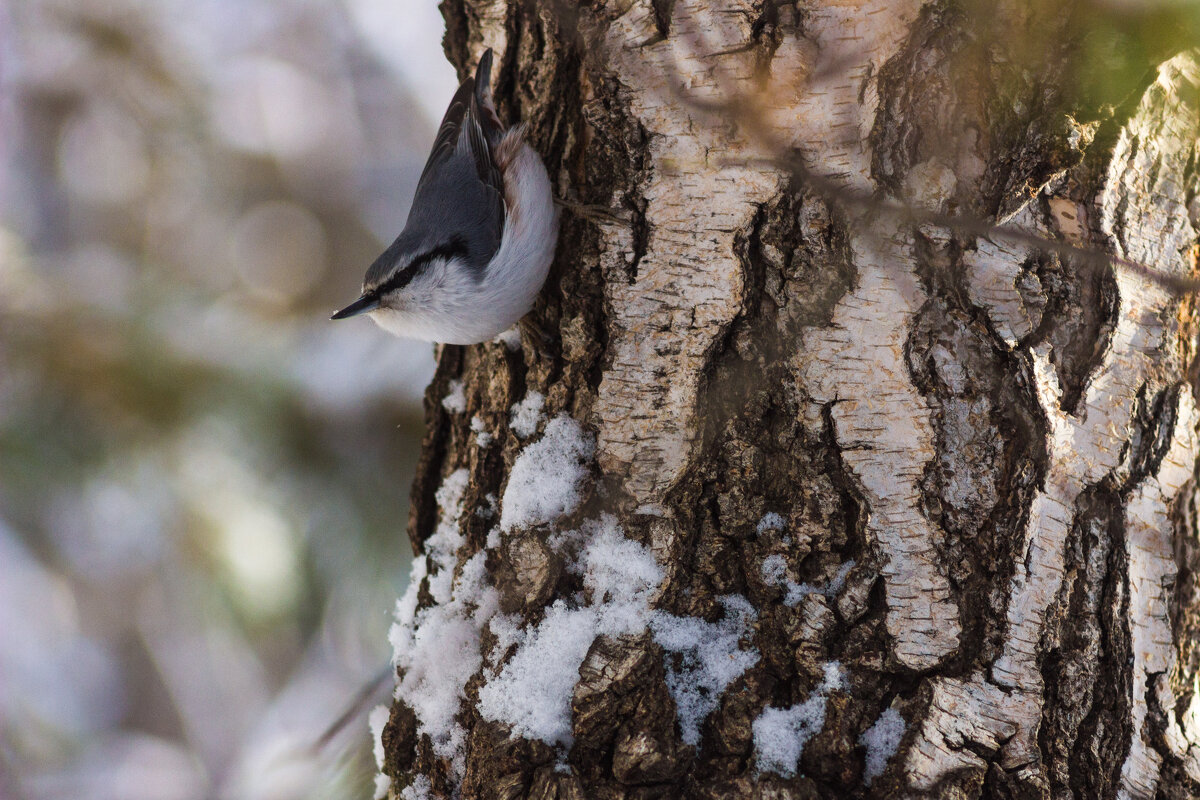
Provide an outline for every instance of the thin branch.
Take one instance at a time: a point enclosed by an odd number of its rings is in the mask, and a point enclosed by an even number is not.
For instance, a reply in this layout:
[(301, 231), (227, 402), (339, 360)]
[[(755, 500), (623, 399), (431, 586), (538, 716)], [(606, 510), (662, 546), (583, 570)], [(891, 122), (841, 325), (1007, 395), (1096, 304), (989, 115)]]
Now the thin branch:
[(389, 679), (395, 679), (395, 669), (390, 663), (359, 689), (345, 709), (325, 730), (322, 734), (310, 747), (310, 752), (313, 756), (328, 745), (330, 741), (351, 723), (357, 720), (368, 705)]

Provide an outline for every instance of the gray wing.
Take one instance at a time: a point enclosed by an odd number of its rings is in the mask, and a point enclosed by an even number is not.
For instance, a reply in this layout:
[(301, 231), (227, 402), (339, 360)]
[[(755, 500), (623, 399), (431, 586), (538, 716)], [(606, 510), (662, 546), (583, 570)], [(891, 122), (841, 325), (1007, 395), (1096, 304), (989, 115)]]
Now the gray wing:
[(494, 53), (490, 48), (482, 56), (475, 75), (464, 80), (453, 97), (441, 122), (430, 154), (418, 185), (425, 181), (432, 169), (453, 155), (459, 148), (464, 133), (471, 143), (471, 157), (475, 160), (481, 180), (490, 181), (493, 176), (484, 177), (491, 169), (490, 148), (498, 143), (503, 133), (490, 100), (490, 71)]
[[(464, 81), (456, 92), (440, 125), (431, 153), (418, 184), (405, 230), (393, 245), (400, 252), (417, 254), (444, 247), (451, 241), (464, 243), (468, 262), (480, 275), (499, 247), (505, 218), (502, 177), (493, 162), (492, 149), (502, 138), (503, 132), (491, 103), (489, 87), (492, 52), (489, 48), (481, 59), (475, 76)], [(368, 283), (379, 282), (385, 275), (368, 273)], [(379, 272), (390, 270), (390, 265), (380, 265)]]

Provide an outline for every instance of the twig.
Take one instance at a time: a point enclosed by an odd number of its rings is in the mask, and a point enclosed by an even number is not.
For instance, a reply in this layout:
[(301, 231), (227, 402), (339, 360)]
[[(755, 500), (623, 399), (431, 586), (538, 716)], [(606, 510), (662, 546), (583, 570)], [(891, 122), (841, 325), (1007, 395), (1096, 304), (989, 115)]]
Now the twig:
[(385, 667), (357, 692), (342, 714), (333, 722), (329, 725), (319, 738), (311, 745), (311, 752), (315, 754), (326, 747), (332, 739), (357, 717), (389, 678), (393, 678), (395, 674), (394, 668), (390, 664)]

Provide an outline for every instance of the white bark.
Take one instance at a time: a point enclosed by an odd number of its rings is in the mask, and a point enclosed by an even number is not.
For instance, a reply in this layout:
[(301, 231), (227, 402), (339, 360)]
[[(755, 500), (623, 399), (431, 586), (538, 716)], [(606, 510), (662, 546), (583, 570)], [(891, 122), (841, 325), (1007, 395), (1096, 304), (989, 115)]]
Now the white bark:
[[(606, 472), (620, 474), (643, 513), (665, 514), (661, 499), (687, 466), (695, 439), (697, 395), (712, 346), (743, 306), (742, 267), (734, 251), (734, 237), (748, 225), (758, 206), (778, 192), (782, 177), (776, 169), (748, 167), (744, 162), (760, 154), (746, 138), (714, 125), (684, 99), (725, 100), (724, 91), (755, 92), (752, 52), (733, 52), (748, 39), (758, 11), (750, 0), (725, 3), (722, 26), (711, 26), (712, 5), (704, 0), (678, 0), (673, 9), (674, 36), (649, 46), (658, 33), (651, 3), (633, 3), (610, 23), (604, 45), (609, 68), (621, 84), (622, 98), (649, 137), (650, 181), (639, 190), (648, 202), (646, 221), (651, 234), (632, 281), (625, 278), (635, 251), (631, 230), (609, 227), (603, 232), (601, 261), (613, 315), (610, 323), (612, 362), (602, 378), (595, 411), (599, 425), (599, 463)], [(804, 65), (795, 53), (784, 53), (773, 66), (773, 77), (786, 87), (802, 80)]]
[[(799, 378), (816, 403), (831, 404), (843, 459), (858, 480), (863, 497), (871, 509), (867, 531), (887, 560), (883, 571), (888, 608), (887, 625), (896, 659), (910, 669), (930, 669), (956, 649), (960, 630), (957, 607), (933, 544), (942, 533), (919, 511), (921, 474), (934, 454), (930, 409), (908, 377), (904, 349), (913, 316), (927, 299), (916, 277), (912, 235), (893, 218), (872, 221), (864, 214), (853, 221), (853, 262), (858, 274), (856, 290), (839, 304), (830, 326), (809, 332), (795, 358)], [(851, 190), (873, 191), (869, 134), (875, 121), (879, 95), (866, 76), (876, 74), (903, 44), (921, 3), (880, 0), (860, 6), (832, 5), (820, 10), (809, 28), (819, 54), (814, 70), (829, 77), (808, 84), (796, 121), (804, 133), (798, 138), (813, 171), (835, 175)], [(916, 193), (924, 203), (939, 208), (948, 193), (932, 181)]]

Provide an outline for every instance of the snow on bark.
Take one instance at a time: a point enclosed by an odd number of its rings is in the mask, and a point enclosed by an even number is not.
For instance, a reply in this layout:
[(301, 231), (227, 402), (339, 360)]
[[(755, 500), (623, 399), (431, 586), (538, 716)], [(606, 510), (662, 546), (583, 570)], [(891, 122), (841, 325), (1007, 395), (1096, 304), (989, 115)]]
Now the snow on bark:
[(391, 785), (391, 778), (383, 772), (385, 767), (385, 757), (382, 736), (383, 729), (389, 718), (390, 711), (387, 705), (379, 705), (372, 709), (368, 717), (368, 723), (373, 746), (373, 752), (377, 768), (379, 772), (375, 778), (375, 785), (374, 800), (381, 800), (385, 797)]
[(869, 786), (886, 768), (889, 761), (898, 749), (906, 727), (905, 719), (895, 707), (889, 707), (883, 711), (874, 724), (860, 735), (859, 742), (866, 751), (863, 778), (864, 783)]
[(722, 598), (725, 614), (718, 622), (670, 614), (651, 607), (664, 576), (650, 549), (627, 538), (610, 514), (553, 539), (560, 549), (581, 548), (568, 568), (583, 577), (584, 598), (560, 599), (548, 608), (540, 624), (505, 635), (503, 629), (513, 623), (502, 615), (493, 622), (492, 632), (519, 645), (497, 674), (486, 681), (479, 693), (479, 712), (486, 719), (507, 724), (511, 734), (569, 748), (573, 744), (571, 702), (585, 656), (597, 637), (635, 636), (651, 630), (655, 640), (667, 653), (667, 685), (674, 699), (684, 742), (699, 745), (702, 725), (718, 704), (725, 689), (759, 660), (759, 653), (740, 644), (750, 633), (757, 613), (744, 597), (733, 595)]
[(466, 408), (466, 402), (463, 383), (459, 380), (455, 380), (450, 383), (450, 390), (446, 396), (442, 399), (442, 406), (448, 411), (452, 413), (462, 413)]
[(675, 703), (683, 740), (686, 744), (700, 745), (702, 725), (719, 703), (725, 689), (761, 658), (755, 649), (742, 649), (740, 642), (750, 632), (757, 615), (752, 605), (742, 596), (731, 595), (721, 598), (725, 617), (715, 624), (693, 617), (680, 617), (659, 611), (654, 613), (650, 621), (655, 640), (663, 649), (678, 656), (678, 667), (668, 657), (667, 684)]
[(613, 517), (606, 515), (599, 523), (588, 523), (575, 535), (587, 542), (572, 569), (582, 574), (589, 599), (584, 604), (560, 599), (548, 608), (541, 623), (517, 634), (519, 647), (495, 677), (490, 678), (480, 690), (479, 711), (485, 719), (506, 723), (514, 735), (569, 747), (573, 740), (571, 724), (571, 700), (579, 675), (579, 669), (594, 639), (599, 635), (618, 636), (645, 632), (651, 618), (650, 603), (663, 577), (654, 556), (643, 546), (626, 538)]
[(560, 415), (547, 424), (542, 439), (524, 448), (514, 463), (501, 502), (501, 531), (550, 523), (574, 511), (582, 500), (582, 487), (589, 473), (589, 465), (594, 454), (593, 438), (576, 421), (565, 415)]
[[(496, 593), (486, 581), (483, 553), (474, 555), (455, 578), (456, 554), (465, 542), (459, 527), (468, 477), (467, 469), (459, 469), (447, 477), (438, 491), (439, 519), (435, 533), (426, 542), (426, 556), (414, 558), (407, 591), (398, 603), (395, 622), (389, 635), (394, 651), (393, 662), (403, 674), (394, 694), (416, 713), (420, 731), (429, 736), (435, 753), (448, 760), (460, 775), (465, 765), (464, 745), (467, 732), (456, 719), (468, 680), (482, 665), (479, 637), (481, 628), (499, 608)], [(436, 604), (418, 610), (418, 595), (425, 584)]]
[(510, 409), (510, 427), (516, 436), (522, 439), (528, 438), (534, 434), (544, 418), (542, 412), (546, 397), (539, 392), (531, 390), (526, 394), (525, 398)]
[(796, 773), (803, 750), (809, 739), (821, 730), (825, 723), (828, 696), (831, 691), (845, 688), (845, 677), (840, 663), (830, 662), (824, 666), (824, 677), (805, 701), (787, 708), (766, 707), (753, 723), (753, 729), (757, 768), (761, 771), (770, 771), (785, 777), (793, 777)]
[[(933, 680), (933, 703), (906, 763), (917, 787), (928, 789), (956, 770), (986, 766), (969, 742), (991, 750), (1001, 748), (1001, 765), (1012, 771), (1040, 761), (1037, 736), (1044, 701), (1038, 649), (1046, 632), (1047, 614), (1063, 586), (1065, 546), (1081, 491), (1108, 476), (1127, 478), (1132, 468), (1129, 445), (1140, 394), (1180, 377), (1174, 340), (1181, 297), (1126, 269), (1114, 273), (1119, 294), (1116, 327), (1075, 413), (1065, 410), (1048, 343), (1032, 349), (1038, 400), (1048, 424), (1048, 473), (1032, 502), (1025, 531), (1024, 555), (1011, 582), (1003, 647), (988, 676), (977, 675), (969, 682), (944, 678)], [(1195, 55), (1185, 55), (1165, 64), (1134, 116), (1121, 133), (1098, 204), (1102, 228), (1117, 253), (1151, 265), (1168, 274), (1183, 274), (1182, 247), (1196, 236), (1180, 199), (1186, 184), (1187, 152), (1194, 151), (1198, 85)], [(1132, 630), (1144, 649), (1137, 655), (1143, 689), (1157, 659), (1168, 658), (1172, 639), (1165, 615), (1163, 580), (1171, 580), (1170, 529), (1165, 506), (1184, 480), (1164, 462), (1165, 478), (1152, 476), (1138, 492), (1157, 492), (1161, 516), (1137, 495), (1126, 519), (1139, 572), (1130, 571), (1131, 592), (1142, 604)], [(1140, 723), (1122, 777), (1123, 790), (1131, 797), (1153, 796), (1159, 763), (1140, 739)], [(1009, 260), (1023, 258), (1018, 248), (980, 250), (982, 273), (1015, 274)], [(1182, 465), (1194, 465), (1197, 451), (1190, 421), (1175, 429), (1174, 459)], [(1145, 695), (1134, 688), (1134, 723), (1145, 719)], [(1001, 302), (985, 308), (995, 317), (1011, 319), (1012, 304)], [(1180, 412), (1191, 418), (1191, 401), (1186, 388), (1181, 389)], [(995, 285), (973, 295), (982, 299), (997, 292)], [(1152, 572), (1157, 589), (1144, 584)]]
[[(852, 222), (852, 260), (858, 276), (855, 290), (839, 302), (830, 326), (809, 330), (794, 360), (807, 392), (820, 404), (831, 404), (838, 444), (870, 510), (866, 530), (886, 563), (882, 568), (888, 612), (886, 622), (896, 660), (915, 670), (932, 668), (956, 650), (961, 629), (958, 608), (935, 547), (943, 532), (921, 512), (920, 482), (935, 449), (930, 406), (914, 386), (908, 372), (904, 349), (914, 316), (926, 298), (917, 281), (912, 237), (895, 218)], [(879, 0), (861, 5), (816, 8), (804, 28), (819, 45), (813, 80), (799, 103), (799, 140), (807, 161), (821, 174), (833, 174), (855, 191), (872, 191), (870, 149), (864, 144), (875, 120), (878, 103), (874, 81), (864, 81), (899, 50), (922, 4)], [(953, 175), (933, 164), (914, 169), (915, 194), (936, 205), (952, 191)]]

